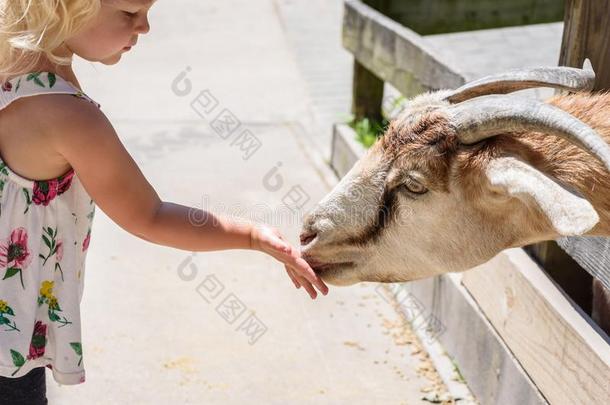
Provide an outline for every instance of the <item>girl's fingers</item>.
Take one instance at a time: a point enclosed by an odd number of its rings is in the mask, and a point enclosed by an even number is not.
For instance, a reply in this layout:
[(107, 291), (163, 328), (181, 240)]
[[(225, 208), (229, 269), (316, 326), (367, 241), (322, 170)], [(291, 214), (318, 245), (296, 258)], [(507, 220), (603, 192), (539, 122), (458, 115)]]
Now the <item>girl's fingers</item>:
[(295, 270), (299, 274), (304, 277), (312, 283), (316, 283), (317, 276), (313, 270), (305, 260), (301, 258), (298, 251), (291, 249), (290, 253), (283, 251), (276, 252), (280, 257), (276, 256), (276, 258)]
[(324, 282), (317, 276), (313, 270), (305, 260), (299, 257), (290, 265), (295, 269), (296, 273), (306, 278), (311, 284), (315, 285), (317, 289), (325, 295), (328, 293), (328, 288)]
[(266, 239), (268, 244), (279, 256), (277, 259), (283, 262), (290, 276), (294, 283), (304, 287), (313, 299), (318, 295), (313, 286), (325, 295), (328, 293), (328, 288), (322, 280), (317, 276), (313, 270), (305, 260), (301, 258), (298, 250), (294, 249), (290, 245), (279, 232), (275, 232), (268, 235)]
[(308, 293), (313, 300), (317, 297), (317, 293), (311, 283), (297, 273), (296, 274), (295, 270), (287, 265), (285, 265), (286, 269), (290, 270), (290, 272), (294, 277), (299, 284), (299, 285), (304, 287), (304, 288)]
[(285, 265), (287, 272), (295, 285), (296, 288), (301, 288), (301, 286), (304, 286), (306, 290), (312, 299), (314, 299), (317, 297), (317, 293), (311, 284), (305, 279), (299, 276), (287, 265)]
[(304, 278), (295, 273), (295, 275), (300, 283), (308, 293), (313, 300), (317, 297), (317, 293), (311, 283)]
[(295, 275), (294, 275), (292, 270), (286, 265), (285, 264), (285, 268), (288, 275), (294, 284), (297, 289), (301, 287), (301, 286), (297, 280)]

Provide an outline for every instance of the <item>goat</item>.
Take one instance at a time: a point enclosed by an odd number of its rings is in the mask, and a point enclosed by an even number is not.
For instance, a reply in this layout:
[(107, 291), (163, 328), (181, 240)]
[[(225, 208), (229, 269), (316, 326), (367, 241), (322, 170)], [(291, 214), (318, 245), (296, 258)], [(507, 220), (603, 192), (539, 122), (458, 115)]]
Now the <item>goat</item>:
[[(455, 90), (442, 90), (423, 94), (412, 99), (379, 139), (336, 186), (304, 219), (301, 236), (302, 254), (324, 281), (336, 285), (348, 285), (363, 281), (404, 282), (448, 272), (464, 271), (487, 261), (504, 249), (572, 235), (610, 236), (610, 126), (610, 93), (591, 93), (596, 75), (591, 71), (564, 67), (550, 67), (516, 70), (480, 79)], [(544, 102), (508, 93), (534, 87), (550, 87), (574, 93), (555, 96)]]

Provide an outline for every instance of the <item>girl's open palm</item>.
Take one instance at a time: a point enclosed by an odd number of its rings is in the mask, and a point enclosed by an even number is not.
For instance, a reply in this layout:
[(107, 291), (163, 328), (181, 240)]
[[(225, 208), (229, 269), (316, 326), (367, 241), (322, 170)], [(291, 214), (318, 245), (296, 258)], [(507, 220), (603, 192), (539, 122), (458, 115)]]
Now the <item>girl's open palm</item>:
[(300, 255), (299, 251), (286, 242), (284, 238), (279, 231), (271, 227), (262, 225), (252, 227), (251, 238), (251, 244), (252, 248), (266, 253), (283, 263), (289, 276), (293, 282), (296, 288), (304, 287), (313, 300), (318, 295), (313, 286), (325, 295), (328, 293), (328, 288), (325, 284), (315, 273), (309, 265)]

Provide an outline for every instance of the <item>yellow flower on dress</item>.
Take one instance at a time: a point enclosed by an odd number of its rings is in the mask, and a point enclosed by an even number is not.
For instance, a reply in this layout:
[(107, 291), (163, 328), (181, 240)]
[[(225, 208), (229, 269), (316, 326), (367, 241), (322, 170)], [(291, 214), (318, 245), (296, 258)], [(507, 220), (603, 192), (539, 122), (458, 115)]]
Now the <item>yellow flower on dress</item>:
[(8, 306), (6, 302), (2, 300), (0, 300), (0, 314), (2, 313), (6, 313), (8, 308)]
[(58, 305), (57, 298), (53, 296), (51, 296), (48, 300), (48, 305), (49, 309), (53, 310), (54, 309), (58, 309)]
[(52, 295), (52, 290), (54, 285), (54, 281), (43, 281), (42, 286), (41, 284), (40, 292), (41, 296), (48, 298), (50, 298), (54, 295)]

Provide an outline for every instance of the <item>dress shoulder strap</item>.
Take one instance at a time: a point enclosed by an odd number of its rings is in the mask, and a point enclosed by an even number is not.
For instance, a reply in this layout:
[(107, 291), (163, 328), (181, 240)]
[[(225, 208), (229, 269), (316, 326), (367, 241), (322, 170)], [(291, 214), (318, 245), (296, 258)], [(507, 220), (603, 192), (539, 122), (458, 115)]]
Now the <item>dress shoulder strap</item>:
[(59, 76), (51, 72), (31, 72), (14, 78), (2, 84), (0, 88), (0, 110), (4, 109), (12, 102), (20, 98), (33, 96), (43, 94), (70, 94), (88, 100), (100, 108), (101, 106), (71, 83)]

